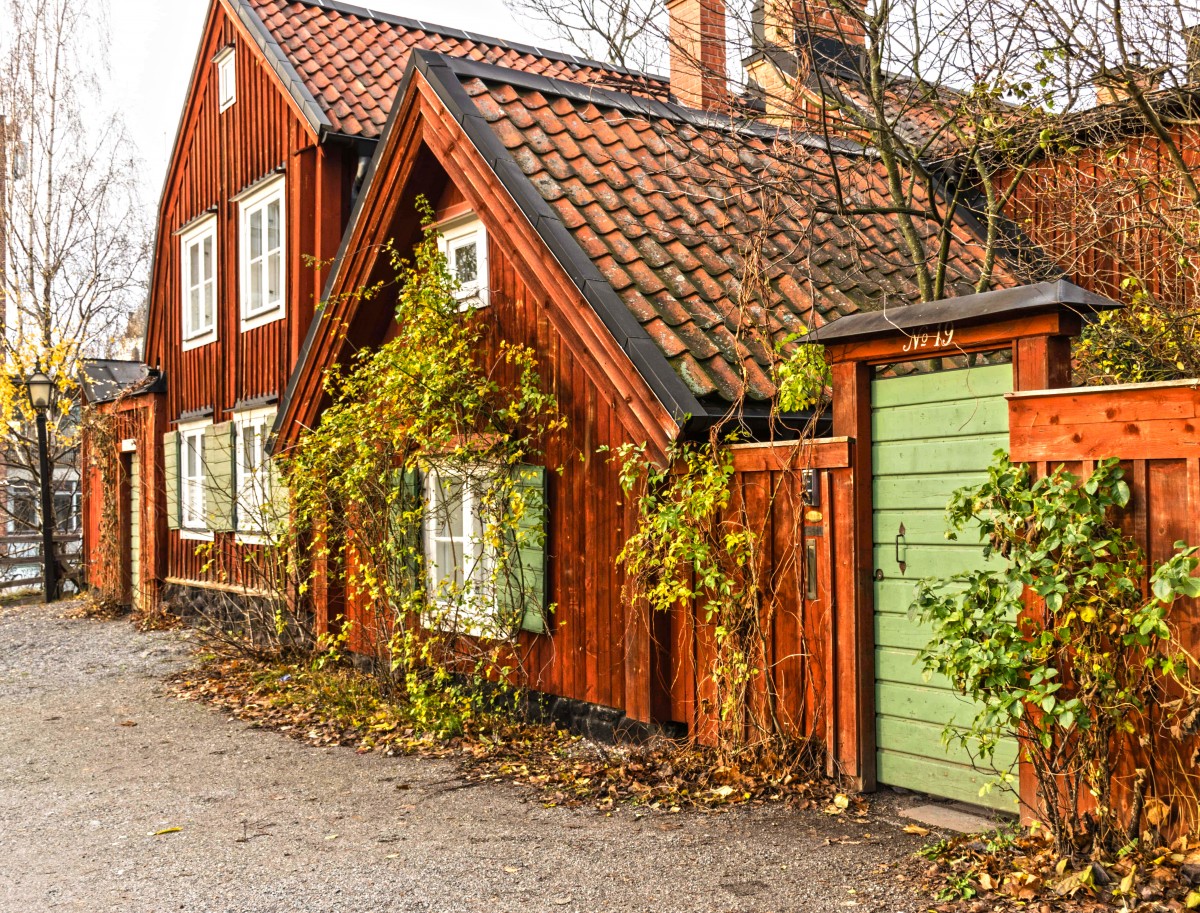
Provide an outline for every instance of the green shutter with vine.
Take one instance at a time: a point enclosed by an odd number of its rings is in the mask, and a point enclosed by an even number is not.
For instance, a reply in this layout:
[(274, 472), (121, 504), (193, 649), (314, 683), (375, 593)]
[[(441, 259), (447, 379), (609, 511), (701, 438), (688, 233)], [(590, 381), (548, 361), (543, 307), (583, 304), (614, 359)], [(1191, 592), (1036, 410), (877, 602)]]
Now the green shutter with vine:
[(547, 533), (548, 505), (545, 467), (523, 464), (517, 468), (510, 502), (511, 514), (505, 525), (505, 545), (497, 597), (500, 618), (518, 625), (521, 630), (537, 634), (547, 633), (551, 606), (548, 602), (547, 569)]
[(389, 538), (397, 553), (392, 557), (397, 566), (405, 569), (404, 587), (405, 595), (410, 595), (424, 587), (423, 572), (423, 546), (424, 506), (422, 473), (416, 469), (395, 470), (392, 483), (397, 489), (395, 498), (391, 505), (392, 533)]

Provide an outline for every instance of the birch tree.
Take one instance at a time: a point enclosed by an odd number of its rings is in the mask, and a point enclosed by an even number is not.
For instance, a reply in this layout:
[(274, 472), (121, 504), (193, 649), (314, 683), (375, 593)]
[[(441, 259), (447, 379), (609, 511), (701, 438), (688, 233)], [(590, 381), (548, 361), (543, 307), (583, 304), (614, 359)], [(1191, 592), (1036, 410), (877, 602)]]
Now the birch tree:
[(0, 278), (5, 303), (0, 341), (0, 416), (8, 430), (0, 455), (6, 490), (0, 500), (0, 516), (19, 534), (29, 534), (42, 526), (35, 500), (25, 496), (39, 485), (37, 451), (32, 412), (22, 381), (39, 368), (54, 378), (60, 395), (48, 419), (54, 483), (63, 487), (74, 475), (78, 420), (78, 380), (82, 358), (105, 355), (145, 295), (146, 229), (138, 193), (137, 161), (119, 114), (104, 107), (104, 64), (111, 48), (102, 6), (65, 0), (3, 0), (5, 21), (0, 32), (0, 114), (4, 115), (5, 172), (0, 181), (0, 219), (4, 225), (3, 274)]

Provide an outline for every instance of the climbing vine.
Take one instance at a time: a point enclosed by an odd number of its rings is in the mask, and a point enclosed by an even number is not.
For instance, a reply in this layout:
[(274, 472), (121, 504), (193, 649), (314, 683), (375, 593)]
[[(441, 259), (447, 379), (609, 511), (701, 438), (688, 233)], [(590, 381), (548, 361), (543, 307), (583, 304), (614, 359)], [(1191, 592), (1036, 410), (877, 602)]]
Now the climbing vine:
[(89, 406), (83, 413), (83, 436), (88, 442), (86, 470), (96, 472), (98, 484), (90, 487), (91, 495), (100, 499), (97, 512), (98, 523), (96, 540), (90, 549), (90, 566), (87, 570), (90, 599), (101, 612), (113, 612), (122, 602), (120, 517), (119, 512), (119, 499), (125, 480), (119, 453), (118, 415)]
[[(1192, 827), (1196, 822), (1196, 793), (1182, 744), (1196, 733), (1200, 712), (1200, 666), (1181, 645), (1168, 611), (1178, 598), (1200, 596), (1198, 549), (1176, 542), (1177, 553), (1151, 570), (1137, 544), (1122, 533), (1115, 514), (1129, 504), (1130, 491), (1116, 460), (1102, 461), (1085, 481), (1060, 468), (1040, 479), (999, 451), (983, 484), (956, 492), (948, 505), (949, 539), (976, 529), (986, 550), (1004, 563), (918, 584), (914, 612), (936, 632), (922, 654), (927, 673), (943, 675), (980, 708), (973, 718), (948, 724), (943, 738), (991, 761), (1002, 739), (1017, 739), (1036, 779), (1042, 815), (1060, 852), (1070, 854), (1090, 846), (1094, 858), (1108, 858), (1138, 836), (1143, 825), (1158, 829), (1173, 814)], [(1136, 770), (1121, 772), (1120, 758), (1137, 758)]]
[(675, 442), (662, 463), (648, 458), (644, 446), (626, 445), (617, 450), (622, 489), (637, 500), (637, 524), (618, 558), (626, 573), (625, 599), (644, 602), (655, 613), (679, 612), (692, 623), (706, 625), (713, 635), (711, 654), (695, 674), (700, 678), (701, 714), (715, 721), (714, 744), (722, 767), (748, 775), (787, 778), (816, 771), (820, 758), (816, 743), (803, 738), (784, 723), (773, 681), (772, 628), (778, 606), (771, 578), (784, 572), (789, 562), (781, 555), (769, 569), (764, 560), (765, 525), (774, 512), (770, 505), (761, 517), (752, 517), (732, 496), (736, 475), (730, 441), (714, 438), (705, 443)]
[(489, 346), (486, 310), (465, 299), (441, 249), (428, 202), (418, 202), (425, 230), (410, 259), (389, 245), (386, 252), (395, 278), (355, 293), (365, 300), (380, 301), (395, 293), (395, 322), (390, 340), (375, 349), (361, 351), (327, 376), (326, 390), (331, 402), (320, 422), (284, 459), (284, 474), (292, 498), (293, 534), (304, 539), (315, 576), (344, 586), (347, 598), (360, 607), (359, 630), (342, 631), (360, 647), (374, 649), (421, 725), (451, 733), (467, 726), (483, 704), (505, 696), (523, 680), (518, 634), (523, 627), (545, 625), (549, 610), (541, 601), (544, 584), (528, 560), (543, 544), (544, 495), (541, 483), (545, 439), (565, 426), (553, 395), (546, 389), (531, 349), (504, 341)]
[(1087, 384), (1111, 384), (1159, 382), (1200, 377), (1200, 313), (1166, 306), (1142, 289), (1139, 282), (1128, 280), (1122, 286), (1133, 293), (1129, 308), (1104, 313), (1086, 325), (1075, 347), (1074, 360), (1082, 381)]

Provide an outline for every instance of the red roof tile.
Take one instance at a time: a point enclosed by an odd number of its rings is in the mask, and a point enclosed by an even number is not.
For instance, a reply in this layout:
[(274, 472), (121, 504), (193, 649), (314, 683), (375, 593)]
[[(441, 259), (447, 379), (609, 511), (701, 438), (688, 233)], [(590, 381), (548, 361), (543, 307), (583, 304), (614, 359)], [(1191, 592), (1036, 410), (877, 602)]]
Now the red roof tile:
[[(776, 392), (770, 374), (773, 351), (803, 326), (813, 327), (857, 311), (918, 301), (916, 277), (895, 216), (878, 213), (848, 214), (836, 210), (836, 191), (864, 207), (888, 207), (886, 177), (878, 160), (847, 143), (830, 150), (809, 138), (754, 128), (736, 132), (723, 120), (672, 106), (646, 105), (615, 93), (584, 93), (566, 88), (556, 98), (549, 83), (492, 70), (496, 78), (464, 75), (460, 84), (542, 197), (690, 389), (698, 398), (767, 400)], [(971, 293), (984, 255), (974, 224), (963, 220), (949, 251), (948, 295)], [(764, 290), (755, 292), (751, 249), (760, 242)], [(997, 287), (1017, 284), (1017, 275), (1001, 261), (994, 276)], [(931, 237), (933, 229), (918, 222), (918, 230)]]
[[(665, 99), (669, 86), (658, 78), (563, 54), (511, 43), (347, 5), (333, 0), (238, 0), (256, 15), (336, 132), (377, 138), (386, 122), (399, 83), (414, 47), (589, 85), (603, 86)], [(528, 117), (519, 126), (526, 127)]]

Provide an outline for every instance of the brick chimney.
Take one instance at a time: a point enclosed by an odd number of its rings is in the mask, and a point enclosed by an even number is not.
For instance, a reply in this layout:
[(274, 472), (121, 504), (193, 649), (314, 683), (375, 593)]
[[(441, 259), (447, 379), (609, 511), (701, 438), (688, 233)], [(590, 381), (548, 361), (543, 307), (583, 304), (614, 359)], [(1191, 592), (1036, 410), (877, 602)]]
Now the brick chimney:
[(1183, 34), (1186, 50), (1186, 81), (1189, 86), (1195, 86), (1200, 83), (1200, 24), (1183, 28)]
[(1130, 96), (1130, 86), (1132, 85), (1145, 92), (1155, 91), (1161, 84), (1161, 71), (1157, 71), (1143, 65), (1136, 59), (1131, 63), (1110, 68), (1106, 66), (1099, 71), (1094, 78), (1097, 105), (1105, 105), (1127, 100)]
[(743, 60), (749, 80), (761, 96), (768, 119), (815, 121), (828, 114), (803, 85), (814, 69), (838, 68), (853, 71), (859, 69), (865, 46), (865, 29), (861, 17), (867, 0), (757, 0), (752, 11), (752, 53)]
[(807, 33), (811, 42), (832, 42), (850, 49), (863, 48), (866, 38), (865, 27), (861, 18), (866, 6), (866, 0), (795, 0), (795, 17), (797, 30), (803, 41)]
[(729, 101), (726, 56), (726, 9), (724, 0), (667, 0), (669, 22), (671, 91), (678, 103), (689, 107), (710, 110), (723, 108)]

